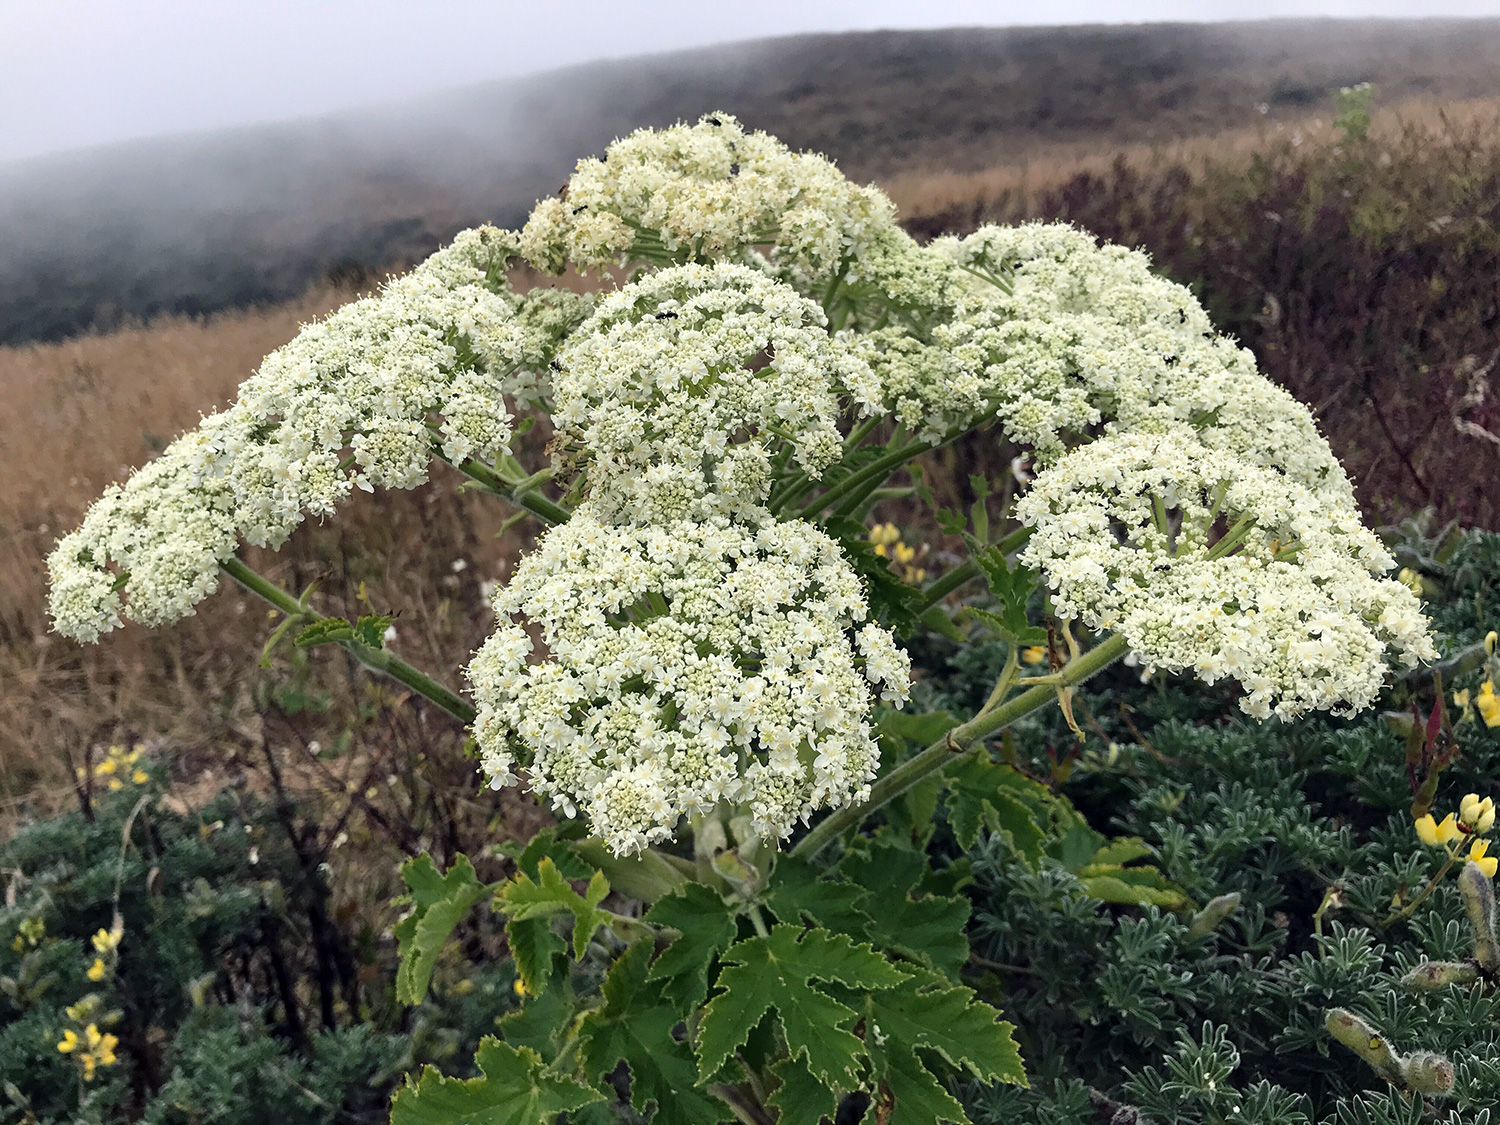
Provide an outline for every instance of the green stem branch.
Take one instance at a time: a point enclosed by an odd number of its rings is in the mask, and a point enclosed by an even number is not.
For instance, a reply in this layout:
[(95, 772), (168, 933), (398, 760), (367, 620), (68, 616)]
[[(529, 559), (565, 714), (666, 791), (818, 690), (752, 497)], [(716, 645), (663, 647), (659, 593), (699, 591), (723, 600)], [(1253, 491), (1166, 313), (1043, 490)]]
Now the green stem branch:
[[(384, 649), (373, 648), (354, 640), (336, 641), (368, 668), (389, 676), (420, 694), (466, 726), (472, 725), (476, 711), (467, 701), (432, 678)], [(256, 594), (290, 617), (310, 617), (308, 608), (287, 592), (257, 573), (238, 557), (232, 557), (220, 565), (224, 572), (248, 590)]]
[(1078, 685), (1124, 655), (1128, 648), (1124, 638), (1116, 633), (1065, 665), (1048, 684), (1035, 686), (1008, 701), (954, 729), (876, 782), (866, 803), (837, 810), (820, 822), (790, 851), (792, 855), (810, 859), (840, 835), (935, 773), (962, 757), (975, 744), (1056, 699), (1060, 690)]

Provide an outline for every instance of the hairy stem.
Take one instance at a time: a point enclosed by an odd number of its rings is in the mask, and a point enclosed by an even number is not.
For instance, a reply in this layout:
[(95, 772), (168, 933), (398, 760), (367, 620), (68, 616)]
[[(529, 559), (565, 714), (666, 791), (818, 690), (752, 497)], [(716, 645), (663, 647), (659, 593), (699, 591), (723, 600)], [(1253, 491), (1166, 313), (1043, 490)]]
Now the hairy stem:
[(535, 477), (522, 482), (520, 486), (511, 486), (488, 467), (472, 459), (459, 462), (454, 462), (439, 454), (439, 458), (478, 484), (483, 491), (496, 496), (528, 511), (550, 525), (566, 523), (572, 513), (540, 493), (531, 484)]
[(1077, 685), (1123, 656), (1128, 647), (1122, 635), (1113, 635), (1065, 665), (1048, 684), (1035, 686), (1008, 701), (954, 729), (876, 782), (867, 801), (860, 805), (838, 809), (818, 824), (792, 849), (790, 854), (810, 859), (840, 835), (951, 762), (958, 760), (976, 743), (1057, 699), (1059, 690)]
[(867, 466), (857, 471), (833, 486), (816, 498), (799, 513), (800, 518), (811, 520), (831, 505), (841, 502), (852, 495), (860, 495), (864, 490), (877, 488), (892, 472), (914, 457), (933, 448), (929, 442), (916, 441), (904, 444), (888, 452)]
[[(475, 710), (467, 701), (432, 678), (384, 649), (373, 648), (354, 640), (336, 641), (368, 668), (389, 676), (420, 694), (467, 727), (475, 720)], [(261, 576), (236, 556), (220, 564), (223, 571), (242, 585), (291, 617), (309, 617), (309, 610), (288, 592)]]

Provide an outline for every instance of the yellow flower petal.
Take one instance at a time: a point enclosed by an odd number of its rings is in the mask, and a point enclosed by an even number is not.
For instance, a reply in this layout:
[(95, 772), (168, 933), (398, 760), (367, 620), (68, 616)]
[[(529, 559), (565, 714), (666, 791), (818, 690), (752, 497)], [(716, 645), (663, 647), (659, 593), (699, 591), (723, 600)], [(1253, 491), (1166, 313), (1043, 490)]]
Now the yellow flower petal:
[(138, 785), (146, 783), (149, 779), (147, 772), (141, 769), (136, 769), (132, 775), (131, 779), (133, 783)]
[(1437, 825), (1431, 813), (1415, 819), (1414, 828), (1421, 842), (1429, 846), (1434, 846), (1438, 845)]
[(1476, 862), (1482, 861), (1486, 854), (1488, 846), (1488, 841), (1483, 839), (1476, 839), (1471, 844), (1468, 855), (1469, 859)]
[(1450, 843), (1459, 838), (1461, 833), (1455, 814), (1450, 813), (1437, 826), (1436, 833), (1438, 842), (1444, 844)]
[(1038, 664), (1044, 661), (1047, 657), (1047, 651), (1045, 647), (1041, 646), (1033, 646), (1022, 649), (1021, 658), (1026, 664)]
[(63, 1032), (63, 1036), (57, 1045), (57, 1050), (61, 1053), (68, 1053), (73, 1051), (78, 1045), (79, 1040), (77, 1034), (72, 1029), (68, 1029)]
[(1500, 860), (1495, 857), (1487, 857), (1476, 862), (1485, 877), (1492, 879), (1495, 877), (1497, 869), (1500, 865)]
[(104, 961), (100, 958), (96, 958), (95, 962), (88, 970), (86, 974), (89, 980), (97, 982), (103, 979), (107, 971)]

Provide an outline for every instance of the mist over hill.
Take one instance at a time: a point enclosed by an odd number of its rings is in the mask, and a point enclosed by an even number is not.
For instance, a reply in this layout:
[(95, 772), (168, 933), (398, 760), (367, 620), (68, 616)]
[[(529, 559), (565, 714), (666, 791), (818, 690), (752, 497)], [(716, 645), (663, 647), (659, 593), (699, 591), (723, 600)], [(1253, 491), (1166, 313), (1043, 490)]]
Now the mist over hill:
[(1472, 98), (1500, 95), (1500, 20), (1367, 22), (1320, 20), (1208, 25), (947, 30), (802, 36), (581, 66), (382, 107), (310, 120), (124, 144), (0, 166), (0, 343), (53, 339), (163, 312), (197, 313), (289, 297), (321, 277), (416, 261), (462, 227), (485, 221), (515, 226), (538, 197), (557, 191), (579, 156), (598, 153), (617, 135), (723, 109), (799, 148), (825, 152), (857, 180), (878, 179), (918, 169), (968, 171), (1020, 159), (1041, 145), (1073, 140), (1107, 146), (1208, 134), (1274, 117), (1326, 107), (1338, 86), (1373, 80), (1387, 103), (1415, 97)]

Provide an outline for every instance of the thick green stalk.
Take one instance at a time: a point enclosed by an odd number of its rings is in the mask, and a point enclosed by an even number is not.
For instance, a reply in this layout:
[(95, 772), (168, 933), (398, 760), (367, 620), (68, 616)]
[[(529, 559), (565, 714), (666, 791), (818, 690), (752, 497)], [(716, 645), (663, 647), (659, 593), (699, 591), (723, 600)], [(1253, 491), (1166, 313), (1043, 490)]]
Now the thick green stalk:
[(859, 493), (866, 488), (874, 488), (899, 467), (916, 456), (933, 448), (929, 442), (916, 441), (908, 443), (888, 452), (873, 462), (833, 486), (816, 498), (799, 513), (800, 518), (811, 520), (831, 505), (842, 502), (845, 498)]
[(604, 874), (613, 889), (644, 902), (654, 902), (675, 892), (692, 881), (692, 865), (652, 849), (646, 849), (629, 856), (617, 856), (596, 836), (574, 844), (574, 851), (585, 861)]
[[(429, 676), (385, 650), (370, 647), (354, 640), (337, 641), (365, 666), (395, 679), (423, 696), (466, 726), (474, 722), (475, 710), (468, 702)], [(220, 564), (223, 570), (243, 586), (291, 617), (309, 617), (309, 610), (289, 593), (264, 578), (236, 556)]]
[(972, 746), (1057, 698), (1058, 689), (1076, 686), (1124, 655), (1128, 647), (1122, 635), (1112, 635), (1062, 668), (1052, 683), (1034, 686), (1014, 698), (956, 728), (876, 782), (866, 803), (837, 810), (814, 827), (792, 850), (790, 854), (810, 859), (835, 839), (931, 775), (963, 756)]
[(456, 463), (444, 458), (440, 458), (481, 486), (482, 490), (527, 510), (551, 526), (567, 522), (571, 515), (569, 511), (531, 487), (515, 489), (486, 466), (471, 459)]

